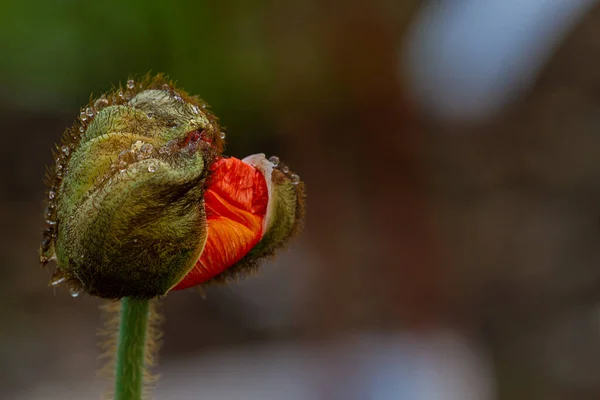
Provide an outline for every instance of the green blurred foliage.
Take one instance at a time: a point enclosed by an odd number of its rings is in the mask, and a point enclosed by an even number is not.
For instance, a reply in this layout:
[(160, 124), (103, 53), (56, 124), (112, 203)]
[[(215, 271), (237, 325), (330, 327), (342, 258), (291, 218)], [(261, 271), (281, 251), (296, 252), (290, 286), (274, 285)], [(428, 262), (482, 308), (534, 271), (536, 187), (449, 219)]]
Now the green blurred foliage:
[(264, 89), (269, 86), (269, 53), (265, 47), (264, 12), (257, 3), (240, 0), (225, 2), (179, 1), (171, 2), (153, 0), (84, 2), (69, 0), (50, 1), (15, 1), (4, 3), (0, 19), (0, 53), (5, 56), (0, 60), (0, 74), (5, 78), (0, 100), (4, 107), (38, 113), (75, 111), (78, 107), (87, 102), (89, 94), (101, 92), (133, 75), (143, 75), (149, 71), (166, 73), (188, 92), (201, 95), (231, 130), (254, 125), (259, 132), (268, 96)]

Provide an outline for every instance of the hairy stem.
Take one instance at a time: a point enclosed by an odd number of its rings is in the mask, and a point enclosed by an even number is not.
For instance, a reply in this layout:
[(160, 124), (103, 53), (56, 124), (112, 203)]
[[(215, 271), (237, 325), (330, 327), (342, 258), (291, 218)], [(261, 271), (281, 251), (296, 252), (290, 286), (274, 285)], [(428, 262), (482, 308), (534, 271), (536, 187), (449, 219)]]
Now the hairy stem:
[(138, 299), (126, 297), (121, 300), (121, 313), (117, 346), (116, 363), (116, 370), (114, 400), (142, 400), (144, 370), (145, 372), (145, 349), (149, 318), (149, 300), (145, 299)]

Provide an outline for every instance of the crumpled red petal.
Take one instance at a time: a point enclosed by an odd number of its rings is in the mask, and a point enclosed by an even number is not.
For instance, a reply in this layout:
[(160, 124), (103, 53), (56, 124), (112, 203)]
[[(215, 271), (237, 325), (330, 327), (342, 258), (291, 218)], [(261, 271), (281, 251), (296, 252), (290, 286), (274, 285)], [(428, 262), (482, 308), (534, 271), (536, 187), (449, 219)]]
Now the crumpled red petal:
[(236, 158), (224, 158), (213, 162), (211, 180), (204, 196), (208, 227), (208, 235), (204, 250), (199, 260), (194, 267), (172, 290), (179, 290), (191, 287), (210, 280), (238, 262), (259, 242), (263, 235), (262, 228), (268, 205), (268, 191), (266, 182), (262, 173), (255, 168)]

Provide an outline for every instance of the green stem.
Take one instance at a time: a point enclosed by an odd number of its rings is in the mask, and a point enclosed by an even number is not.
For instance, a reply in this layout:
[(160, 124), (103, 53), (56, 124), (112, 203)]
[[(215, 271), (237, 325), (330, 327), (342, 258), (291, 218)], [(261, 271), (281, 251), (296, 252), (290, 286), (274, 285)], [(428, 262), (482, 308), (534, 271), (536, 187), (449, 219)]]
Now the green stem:
[(145, 366), (145, 361), (144, 354), (149, 316), (149, 300), (145, 299), (138, 299), (126, 297), (121, 300), (121, 314), (117, 347), (116, 366), (116, 376), (114, 398), (116, 400), (141, 400), (142, 396), (143, 381)]

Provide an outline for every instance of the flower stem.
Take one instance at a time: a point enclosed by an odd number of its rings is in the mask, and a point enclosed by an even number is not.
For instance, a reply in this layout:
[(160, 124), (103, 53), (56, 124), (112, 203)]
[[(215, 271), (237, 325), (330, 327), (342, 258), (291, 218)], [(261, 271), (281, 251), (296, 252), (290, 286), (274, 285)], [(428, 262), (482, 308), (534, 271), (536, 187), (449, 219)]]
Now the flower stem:
[(124, 297), (121, 301), (121, 313), (118, 339), (116, 361), (116, 373), (114, 397), (115, 400), (142, 400), (143, 381), (145, 366), (145, 355), (144, 355), (149, 317), (149, 300), (145, 299), (137, 299), (129, 297)]

